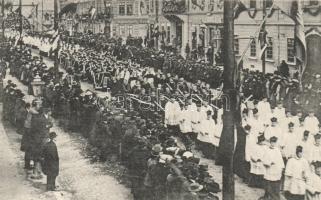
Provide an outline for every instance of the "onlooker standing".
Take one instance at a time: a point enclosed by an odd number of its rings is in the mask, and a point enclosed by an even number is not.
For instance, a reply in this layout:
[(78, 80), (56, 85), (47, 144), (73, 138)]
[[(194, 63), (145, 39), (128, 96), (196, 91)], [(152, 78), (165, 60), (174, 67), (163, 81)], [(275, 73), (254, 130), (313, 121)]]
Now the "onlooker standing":
[(32, 147), (31, 149), (32, 155), (34, 162), (34, 172), (32, 177), (30, 178), (40, 179), (41, 177), (41, 167), (40, 163), (41, 157), (41, 151), (43, 146), (48, 138), (49, 130), (52, 126), (52, 125), (49, 120), (48, 110), (41, 108), (41, 103), (37, 103), (36, 109), (38, 113), (32, 115), (31, 126)]
[(29, 103), (28, 102), (25, 106), (26, 112), (27, 112), (25, 121), (24, 122), (24, 127), (23, 134), (21, 142), (21, 146), (20, 150), (25, 152), (25, 158), (24, 156), (25, 162), (25, 169), (31, 169), (30, 163), (31, 159), (31, 143), (32, 141), (30, 129), (31, 129), (31, 120), (33, 112)]
[(54, 140), (57, 136), (58, 135), (54, 132), (50, 132), (49, 137), (49, 142), (47, 142), (44, 146), (42, 154), (43, 156), (43, 164), (42, 168), (45, 175), (47, 175), (47, 190), (52, 191), (56, 189), (56, 185), (55, 184), (56, 178), (59, 174), (59, 157), (56, 144), (55, 144)]

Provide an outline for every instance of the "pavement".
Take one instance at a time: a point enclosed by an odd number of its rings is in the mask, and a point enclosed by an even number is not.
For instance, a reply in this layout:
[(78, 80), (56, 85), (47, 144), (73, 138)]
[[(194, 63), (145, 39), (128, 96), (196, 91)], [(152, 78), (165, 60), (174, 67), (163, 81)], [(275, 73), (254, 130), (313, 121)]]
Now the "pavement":
[[(60, 159), (60, 173), (57, 179), (58, 190), (53, 192), (46, 192), (46, 176), (39, 180), (34, 180), (30, 178), (32, 172), (23, 170), (24, 164), (24, 153), (20, 151), (20, 144), (22, 136), (16, 133), (15, 128), (8, 122), (2, 120), (2, 103), (0, 106), (0, 194), (0, 200), (40, 200), (44, 199), (49, 200), (132, 200), (133, 198), (131, 194), (130, 189), (123, 185), (111, 175), (105, 171), (104, 163), (93, 163), (83, 154), (83, 150), (87, 148), (87, 140), (77, 133), (66, 132), (58, 126), (58, 122), (54, 120), (54, 126), (50, 131), (55, 131), (58, 135), (56, 142)], [(12, 80), (23, 93), (28, 94), (28, 88), (24, 85), (16, 78), (7, 73), (6, 79), (3, 80), (5, 85), (8, 80)], [(82, 88), (94, 90), (90, 84), (82, 83)], [(26, 94), (25, 98), (26, 102), (32, 102), (34, 97)], [(52, 61), (46, 58), (46, 62), (52, 62)]]
[[(104, 171), (104, 163), (93, 163), (83, 155), (82, 151), (87, 145), (86, 140), (81, 136), (74, 133), (67, 133), (57, 126), (56, 120), (51, 131), (55, 131), (58, 135), (56, 142), (60, 159), (60, 173), (57, 179), (57, 183), (58, 187), (57, 191), (51, 192), (46, 191), (46, 176), (39, 180), (30, 179), (31, 171), (27, 171), (23, 169), (24, 165), (24, 153), (20, 151), (20, 144), (22, 136), (16, 133), (15, 128), (7, 122), (2, 120), (0, 124), (0, 200), (43, 200), (41, 199), (55, 200), (132, 200), (130, 189), (121, 184), (112, 176)], [(2, 104), (0, 110), (2, 110)], [(2, 117), (2, 112), (0, 115)]]
[[(260, 189), (252, 188), (248, 187), (248, 185), (242, 181), (242, 179), (235, 175), (235, 192), (236, 190), (235, 199), (238, 200), (244, 200), (242, 199), (251, 200), (257, 200), (264, 195), (264, 190)], [(201, 163), (207, 164), (209, 167), (209, 172), (214, 178), (216, 182), (220, 184), (221, 188), (222, 186), (222, 167), (220, 166), (215, 165), (214, 161), (209, 159), (205, 159), (200, 152), (192, 152), (195, 154), (199, 157), (201, 158)], [(99, 96), (104, 96), (105, 92), (95, 91), (92, 85), (85, 82), (81, 82), (81, 86), (83, 90), (87, 90), (88, 89), (97, 92)], [(53, 66), (53, 62), (52, 60), (48, 58), (44, 58), (44, 62), (45, 62), (47, 66)], [(218, 196), (221, 200), (222, 198), (222, 193), (219, 193)], [(33, 50), (34, 55), (37, 55), (37, 50)], [(63, 71), (65, 69), (59, 68)]]
[[(21, 153), (17, 153), (17, 149), (19, 152), (19, 145), (13, 147), (10, 143), (10, 138), (9, 132), (5, 130), (3, 123), (0, 123), (0, 180), (0, 200), (42, 200), (40, 199), (56, 200), (56, 194), (53, 192), (44, 193), (43, 191), (46, 186), (44, 182), (37, 182), (39, 183), (29, 181), (27, 177), (28, 173), (23, 168), (24, 165), (23, 160)], [(2, 105), (1, 103), (0, 114), (0, 120), (2, 120)], [(34, 187), (35, 184), (38, 187)], [(17, 143), (19, 141), (14, 141)]]

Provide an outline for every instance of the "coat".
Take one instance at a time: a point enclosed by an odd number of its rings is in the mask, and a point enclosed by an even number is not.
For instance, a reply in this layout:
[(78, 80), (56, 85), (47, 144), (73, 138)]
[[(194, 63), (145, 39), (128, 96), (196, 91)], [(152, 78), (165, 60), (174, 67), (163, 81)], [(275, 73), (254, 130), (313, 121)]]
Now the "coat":
[(31, 122), (31, 127), (30, 134), (31, 132), (30, 138), (32, 142), (31, 147), (31, 152), (33, 159), (39, 159), (41, 155), (41, 150), (44, 143), (47, 138), (48, 138), (49, 130), (48, 128), (49, 122), (45, 117), (43, 114), (33, 114)]
[(42, 169), (45, 175), (46, 174), (48, 176), (58, 176), (59, 172), (59, 157), (56, 144), (52, 141), (50, 141), (44, 145), (43, 152), (42, 151), (43, 158)]

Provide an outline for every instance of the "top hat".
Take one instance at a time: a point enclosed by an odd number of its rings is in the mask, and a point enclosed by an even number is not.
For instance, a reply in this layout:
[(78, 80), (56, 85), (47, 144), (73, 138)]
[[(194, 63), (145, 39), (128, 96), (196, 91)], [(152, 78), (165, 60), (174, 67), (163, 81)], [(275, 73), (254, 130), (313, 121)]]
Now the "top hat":
[(49, 138), (52, 139), (57, 137), (57, 136), (56, 132), (50, 132), (49, 134)]

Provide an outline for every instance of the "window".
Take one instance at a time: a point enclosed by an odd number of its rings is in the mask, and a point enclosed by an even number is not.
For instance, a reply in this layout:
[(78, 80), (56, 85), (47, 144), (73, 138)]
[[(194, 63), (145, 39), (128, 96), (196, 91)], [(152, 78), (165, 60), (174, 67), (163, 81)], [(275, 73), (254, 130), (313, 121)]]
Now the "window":
[(150, 7), (149, 0), (147, 0), (145, 1), (146, 9), (146, 14), (149, 14), (150, 12)]
[(167, 43), (170, 43), (171, 35), (170, 27), (168, 24), (167, 29), (167, 34), (166, 35), (167, 39)]
[(133, 15), (133, 5), (132, 4), (128, 4), (127, 7), (127, 15)]
[(117, 30), (116, 26), (113, 26), (112, 30), (113, 32), (113, 36), (116, 36), (117, 34), (117, 32), (116, 34)]
[(269, 60), (273, 60), (273, 42), (272, 37), (268, 37), (268, 45), (266, 49), (266, 58)]
[(319, 0), (310, 0), (309, 3), (310, 7), (311, 6), (319, 5)]
[(154, 13), (154, 0), (151, 0), (150, 9), (150, 13)]
[(239, 53), (239, 39), (234, 39), (234, 51), (237, 56)]
[(133, 27), (134, 26), (130, 25), (128, 27), (128, 33), (131, 37), (133, 34)]
[(256, 57), (256, 43), (255, 39), (253, 39), (250, 45), (250, 57)]
[(294, 49), (294, 39), (292, 38), (288, 38), (287, 41), (287, 60), (289, 63), (293, 63), (295, 62)]
[(256, 0), (250, 0), (250, 8), (254, 8), (255, 10), (256, 6)]
[(119, 15), (125, 15), (125, 5), (124, 4), (120, 4), (119, 7)]
[(271, 8), (273, 4), (273, 0), (266, 0), (266, 8)]
[(125, 34), (125, 26), (120, 26), (119, 29), (119, 35), (120, 35), (124, 36)]

